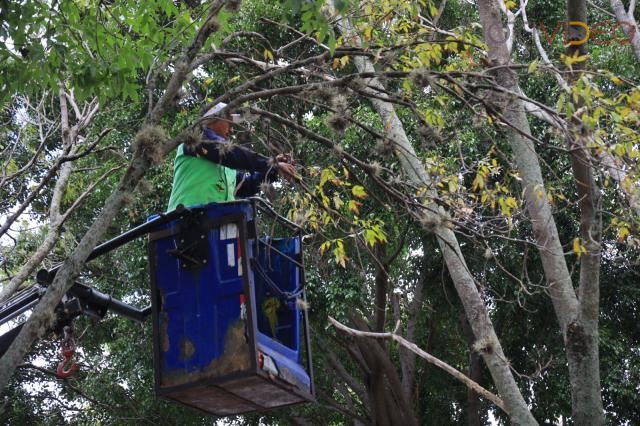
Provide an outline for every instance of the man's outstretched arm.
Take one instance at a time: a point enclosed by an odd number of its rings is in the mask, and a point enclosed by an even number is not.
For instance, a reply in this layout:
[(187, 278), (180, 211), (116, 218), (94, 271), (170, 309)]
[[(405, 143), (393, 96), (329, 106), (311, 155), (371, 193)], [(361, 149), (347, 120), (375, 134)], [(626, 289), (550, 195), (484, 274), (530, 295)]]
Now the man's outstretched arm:
[(276, 180), (278, 176), (277, 173), (270, 173), (265, 176), (265, 174), (260, 172), (236, 172), (236, 190), (235, 195), (240, 198), (249, 197), (254, 195), (260, 192), (262, 182), (272, 182)]
[(267, 157), (257, 153), (248, 148), (223, 142), (204, 142), (196, 146), (188, 145), (185, 144), (183, 149), (185, 155), (203, 157), (212, 162), (237, 170), (245, 170), (251, 172), (258, 172), (264, 175), (271, 173), (277, 175), (277, 168), (274, 161)]

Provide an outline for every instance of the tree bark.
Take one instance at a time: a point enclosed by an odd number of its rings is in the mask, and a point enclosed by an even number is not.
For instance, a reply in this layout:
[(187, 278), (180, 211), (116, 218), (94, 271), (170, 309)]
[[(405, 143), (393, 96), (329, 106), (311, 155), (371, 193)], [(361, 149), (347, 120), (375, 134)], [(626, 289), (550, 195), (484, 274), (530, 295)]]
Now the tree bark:
[(344, 381), (352, 393), (353, 392), (361, 401), (367, 408), (371, 406), (365, 386), (354, 378), (347, 370), (335, 354), (331, 351), (327, 351), (327, 353), (331, 368), (335, 371), (338, 376)]
[[(408, 308), (405, 334), (407, 341), (415, 341), (415, 333), (419, 316), (425, 297), (425, 285), (433, 278), (425, 265), (421, 276), (417, 281), (414, 287), (413, 294), (413, 298)], [(402, 375), (402, 385), (405, 393), (411, 401), (416, 401), (415, 394), (416, 354), (406, 348), (402, 347), (399, 350), (399, 356)], [(427, 247), (425, 240), (423, 238), (423, 247), (425, 254)]]
[[(470, 379), (477, 383), (480, 383), (481, 375), (481, 370), (480, 359), (477, 353), (473, 350), (474, 338), (470, 325), (466, 319), (463, 316), (461, 319), (464, 335), (469, 348), (469, 362), (468, 375)], [(479, 395), (474, 389), (468, 387), (467, 394), (467, 408), (466, 412), (467, 416), (467, 426), (481, 426), (481, 407)]]
[[(370, 373), (367, 380), (367, 388), (369, 392), (369, 397), (372, 402), (372, 416), (375, 424), (394, 424), (399, 421), (404, 425), (417, 425), (418, 423), (410, 403), (403, 390), (401, 381), (391, 361), (384, 342), (363, 338), (356, 338), (356, 343), (369, 367)], [(358, 329), (369, 331), (368, 324), (356, 314), (352, 314), (351, 320)]]
[[(599, 333), (598, 329), (602, 223), (600, 190), (594, 177), (590, 154), (586, 143), (591, 135), (576, 118), (572, 118), (567, 136), (573, 173), (579, 200), (581, 241), (587, 252), (580, 257), (580, 270), (578, 294), (579, 302), (579, 310), (576, 318), (568, 327), (566, 334), (566, 345), (569, 362), (573, 418), (577, 424), (604, 424), (604, 418), (600, 385), (599, 364)], [(587, 23), (587, 8), (584, 0), (567, 0), (567, 20), (571, 21)], [(586, 43), (577, 45), (569, 45), (566, 52), (568, 56), (587, 55)], [(587, 61), (577, 63), (569, 75), (569, 82), (575, 82), (580, 78)], [(578, 32), (574, 35), (569, 32), (569, 41), (584, 38), (585, 34)], [(581, 109), (583, 103), (579, 99), (574, 108)]]
[(386, 320), (387, 297), (388, 281), (388, 266), (385, 261), (386, 253), (386, 247), (382, 244), (376, 244), (374, 251), (375, 255), (378, 259), (376, 263), (375, 288), (374, 321), (375, 326), (374, 331), (383, 331)]

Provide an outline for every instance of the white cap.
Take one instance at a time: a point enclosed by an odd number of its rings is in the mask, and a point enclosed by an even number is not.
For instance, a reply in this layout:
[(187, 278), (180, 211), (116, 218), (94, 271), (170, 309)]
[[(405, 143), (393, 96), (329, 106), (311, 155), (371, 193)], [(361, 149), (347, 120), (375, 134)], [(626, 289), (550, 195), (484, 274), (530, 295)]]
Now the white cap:
[(206, 117), (214, 115), (218, 113), (224, 108), (228, 105), (227, 104), (222, 102), (219, 103), (215, 105), (206, 112), (204, 113), (203, 117)]
[[(212, 116), (218, 114), (221, 110), (227, 106), (227, 104), (222, 102), (221, 102), (212, 107), (208, 111), (204, 113), (203, 117), (207, 117)], [(234, 123), (239, 123), (241, 122), (241, 118), (240, 114), (230, 114), (231, 121)]]

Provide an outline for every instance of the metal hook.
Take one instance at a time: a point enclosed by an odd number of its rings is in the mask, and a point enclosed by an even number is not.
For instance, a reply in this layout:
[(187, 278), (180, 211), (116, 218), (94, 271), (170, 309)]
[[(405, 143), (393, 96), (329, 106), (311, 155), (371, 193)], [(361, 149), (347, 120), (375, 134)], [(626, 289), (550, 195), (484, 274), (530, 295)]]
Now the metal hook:
[(77, 363), (72, 360), (74, 352), (73, 350), (64, 350), (63, 352), (64, 360), (59, 363), (56, 370), (56, 375), (58, 378), (65, 379), (73, 375), (77, 371), (78, 367)]

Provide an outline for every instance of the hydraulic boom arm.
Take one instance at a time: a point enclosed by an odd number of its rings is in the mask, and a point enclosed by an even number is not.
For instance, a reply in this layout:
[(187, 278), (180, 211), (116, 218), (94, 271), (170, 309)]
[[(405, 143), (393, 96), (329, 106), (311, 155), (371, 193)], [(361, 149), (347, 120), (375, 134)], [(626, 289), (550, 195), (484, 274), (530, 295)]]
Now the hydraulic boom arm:
[[(80, 283), (75, 283), (68, 291), (59, 305), (55, 309), (57, 321), (53, 331), (60, 333), (65, 325), (69, 324), (71, 320), (82, 314), (101, 319), (110, 311), (142, 323), (151, 313), (151, 306), (141, 309), (125, 303), (93, 288)], [(23, 319), (39, 301), (46, 291), (46, 287), (52, 282), (60, 266), (56, 266), (50, 270), (42, 269), (36, 275), (37, 284), (15, 295), (0, 306), (0, 356), (4, 355), (22, 328)], [(173, 211), (160, 215), (156, 218), (138, 226), (96, 247), (89, 256), (88, 260), (94, 259), (119, 247), (132, 240), (156, 230), (163, 225), (190, 211), (181, 205)]]

